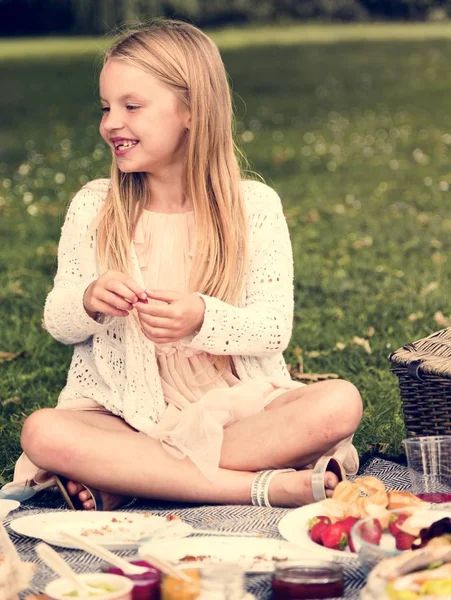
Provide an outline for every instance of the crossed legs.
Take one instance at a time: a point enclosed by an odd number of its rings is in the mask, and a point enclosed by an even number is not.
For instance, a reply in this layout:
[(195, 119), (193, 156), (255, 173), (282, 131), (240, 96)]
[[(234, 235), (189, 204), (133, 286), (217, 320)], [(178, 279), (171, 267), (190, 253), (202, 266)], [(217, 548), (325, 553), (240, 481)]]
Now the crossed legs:
[[(79, 493), (86, 509), (93, 508), (75, 482), (82, 482), (104, 492), (105, 508), (112, 508), (118, 497), (133, 496), (201, 503), (250, 504), (250, 489), (255, 471), (268, 468), (294, 467), (301, 468), (313, 462), (355, 431), (361, 419), (362, 409), (360, 395), (353, 385), (344, 381), (328, 381), (288, 391), (277, 399), (262, 412), (231, 425), (224, 430), (224, 439), (219, 470), (214, 483), (205, 478), (189, 459), (177, 459), (167, 453), (159, 442), (133, 430), (122, 420), (108, 415), (91, 412), (42, 409), (32, 414), (24, 424), (21, 441), (26, 455), (39, 467), (71, 479), (68, 489), (70, 494)], [(312, 501), (310, 480), (311, 471), (307, 469), (295, 472), (283, 473), (272, 479), (269, 498), (273, 506), (298, 506)], [(332, 490), (337, 482), (336, 476), (328, 471), (325, 477), (325, 485)]]

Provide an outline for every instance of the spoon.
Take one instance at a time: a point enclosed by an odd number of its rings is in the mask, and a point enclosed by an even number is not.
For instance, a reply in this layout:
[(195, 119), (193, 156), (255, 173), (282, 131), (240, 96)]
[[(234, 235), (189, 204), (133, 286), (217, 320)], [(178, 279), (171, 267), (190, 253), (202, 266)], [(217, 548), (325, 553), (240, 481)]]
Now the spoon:
[[(115, 566), (121, 569), (124, 573), (131, 574), (141, 574), (148, 571), (148, 568), (137, 565), (133, 565), (124, 559), (116, 555), (107, 549), (94, 542), (83, 539), (78, 536), (68, 532), (60, 531), (60, 535), (75, 543), (79, 548), (103, 559)], [(181, 571), (176, 569), (170, 562), (153, 555), (147, 554), (146, 559), (149, 563), (164, 573), (178, 579), (180, 579), (191, 582), (192, 578)]]
[[(68, 579), (73, 583), (77, 592), (83, 597), (88, 597), (89, 594), (93, 595), (94, 588), (83, 582), (62, 557), (58, 553), (45, 543), (38, 543), (35, 548), (36, 552), (43, 562), (55, 572), (63, 578)], [(99, 591), (97, 588), (94, 593)]]
[(64, 538), (76, 544), (77, 548), (88, 552), (93, 555), (103, 559), (122, 570), (125, 574), (136, 575), (142, 574), (148, 571), (146, 567), (134, 565), (105, 548), (94, 542), (86, 540), (75, 534), (64, 531), (60, 531), (59, 534)]

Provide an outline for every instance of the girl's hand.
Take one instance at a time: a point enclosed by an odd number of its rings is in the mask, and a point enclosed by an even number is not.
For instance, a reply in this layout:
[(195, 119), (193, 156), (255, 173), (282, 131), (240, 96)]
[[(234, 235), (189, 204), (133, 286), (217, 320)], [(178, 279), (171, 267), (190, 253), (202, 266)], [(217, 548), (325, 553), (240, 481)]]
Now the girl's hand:
[(203, 322), (205, 310), (205, 303), (199, 295), (169, 291), (147, 291), (148, 302), (139, 302), (132, 304), (138, 312), (143, 334), (154, 343), (163, 344), (178, 341), (200, 329)]
[(87, 313), (94, 319), (97, 313), (102, 313), (113, 316), (127, 316), (135, 303), (140, 299), (144, 301), (147, 297), (144, 289), (135, 282), (129, 275), (117, 271), (109, 270), (89, 285), (85, 292), (83, 300), (84, 307)]

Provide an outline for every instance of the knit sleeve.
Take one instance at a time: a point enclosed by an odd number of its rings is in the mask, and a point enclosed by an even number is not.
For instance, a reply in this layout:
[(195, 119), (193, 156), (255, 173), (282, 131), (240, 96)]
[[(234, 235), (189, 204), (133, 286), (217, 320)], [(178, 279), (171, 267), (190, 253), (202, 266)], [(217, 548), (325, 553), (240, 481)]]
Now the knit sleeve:
[[(53, 288), (47, 297), (44, 310), (44, 319), (45, 327), (54, 338), (64, 344), (73, 344), (85, 341), (90, 336), (101, 331), (111, 322), (110, 318), (100, 322), (93, 319), (86, 312), (83, 305), (83, 297), (86, 289), (98, 276), (96, 265), (95, 234), (90, 228), (91, 222), (100, 209), (103, 199), (99, 192), (106, 192), (106, 188), (88, 184), (75, 195), (68, 210), (62, 230), (58, 250), (58, 266)], [(101, 182), (107, 180), (97, 180)]]
[(293, 261), (291, 244), (287, 225), (279, 196), (270, 188), (258, 182), (248, 182), (246, 197), (248, 209), (249, 233), (249, 265), (245, 290), (245, 305), (241, 307), (234, 306), (210, 296), (200, 294), (205, 303), (204, 321), (199, 332), (193, 338), (185, 338), (184, 343), (187, 347), (217, 355), (268, 356), (282, 352), (287, 346), (291, 337), (293, 314)]

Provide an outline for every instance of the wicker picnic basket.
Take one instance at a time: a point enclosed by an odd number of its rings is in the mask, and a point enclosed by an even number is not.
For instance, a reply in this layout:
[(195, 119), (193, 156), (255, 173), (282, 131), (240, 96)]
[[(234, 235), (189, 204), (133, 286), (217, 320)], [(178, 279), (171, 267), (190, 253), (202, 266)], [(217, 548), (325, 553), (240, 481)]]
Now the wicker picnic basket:
[(410, 343), (395, 351), (389, 356), (392, 366), (392, 372), (398, 377), (404, 416), (408, 437), (436, 435), (451, 435), (451, 328), (446, 328), (420, 340)]

